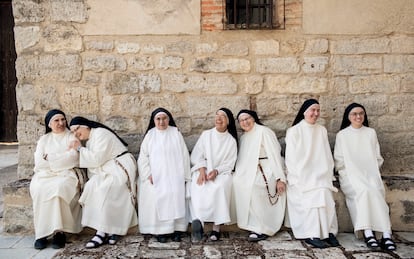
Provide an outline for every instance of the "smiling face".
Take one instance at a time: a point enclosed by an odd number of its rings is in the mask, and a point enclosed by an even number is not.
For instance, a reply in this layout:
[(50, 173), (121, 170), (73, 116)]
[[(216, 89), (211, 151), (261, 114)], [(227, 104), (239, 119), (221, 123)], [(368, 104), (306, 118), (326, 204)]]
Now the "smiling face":
[(71, 131), (75, 136), (77, 138), (82, 141), (85, 141), (89, 139), (90, 132), (91, 130), (89, 127), (85, 126), (78, 125), (74, 125), (72, 126), (71, 127)]
[(254, 118), (250, 115), (246, 113), (241, 113), (238, 118), (239, 124), (243, 131), (248, 132), (254, 127), (254, 122), (255, 124)]
[(57, 114), (53, 116), (49, 122), (49, 125), (48, 125), (51, 129), (53, 133), (61, 133), (65, 131), (67, 122), (66, 121), (65, 117), (61, 114)]
[(354, 107), (349, 113), (348, 118), (353, 128), (361, 128), (365, 119), (365, 113), (363, 108), (359, 107)]
[(220, 132), (225, 132), (229, 123), (226, 113), (223, 111), (220, 110), (216, 112), (215, 119), (215, 128)]
[(168, 128), (169, 123), (169, 119), (168, 115), (162, 112), (161, 112), (157, 114), (156, 114), (154, 118), (154, 122), (157, 129), (160, 130), (164, 130)]
[(320, 108), (319, 104), (316, 104), (316, 103), (312, 105), (304, 112), (304, 117), (305, 121), (309, 123), (310, 124), (315, 124), (320, 115)]

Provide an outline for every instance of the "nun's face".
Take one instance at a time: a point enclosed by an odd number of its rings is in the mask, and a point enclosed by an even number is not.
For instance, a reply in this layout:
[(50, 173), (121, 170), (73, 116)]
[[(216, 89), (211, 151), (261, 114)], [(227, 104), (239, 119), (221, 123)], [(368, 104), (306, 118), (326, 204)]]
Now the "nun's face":
[(220, 132), (224, 132), (228, 129), (227, 128), (229, 122), (226, 114), (224, 111), (218, 110), (215, 116), (215, 128)]
[(87, 141), (89, 138), (91, 129), (89, 127), (85, 126), (77, 125), (73, 125), (75, 126), (71, 126), (71, 131), (75, 136), (77, 138), (81, 141)]
[(308, 108), (304, 113), (304, 117), (307, 123), (308, 122), (310, 124), (315, 124), (320, 115), (320, 108), (319, 104), (314, 104), (309, 107)]
[(361, 128), (363, 124), (365, 117), (365, 113), (362, 107), (354, 107), (350, 112), (348, 116), (348, 118), (350, 121), (353, 128)]
[(157, 129), (160, 130), (166, 130), (168, 128), (169, 122), (169, 118), (167, 114), (163, 113), (158, 113), (154, 118), (154, 122)]
[(66, 122), (67, 124), (65, 117), (61, 114), (57, 114), (53, 116), (49, 122), (49, 125), (48, 125), (51, 129), (53, 133), (61, 133), (65, 131), (66, 127)]
[(239, 124), (243, 131), (248, 132), (254, 127), (254, 122), (255, 124), (254, 118), (250, 115), (246, 113), (241, 113), (238, 118)]

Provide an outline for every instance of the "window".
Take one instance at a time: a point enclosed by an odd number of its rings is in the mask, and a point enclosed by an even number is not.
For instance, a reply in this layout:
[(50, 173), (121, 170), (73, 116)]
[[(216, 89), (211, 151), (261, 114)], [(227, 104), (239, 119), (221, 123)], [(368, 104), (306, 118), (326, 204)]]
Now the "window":
[(227, 29), (271, 29), (276, 28), (280, 26), (278, 19), (277, 4), (277, 0), (226, 0), (226, 17)]

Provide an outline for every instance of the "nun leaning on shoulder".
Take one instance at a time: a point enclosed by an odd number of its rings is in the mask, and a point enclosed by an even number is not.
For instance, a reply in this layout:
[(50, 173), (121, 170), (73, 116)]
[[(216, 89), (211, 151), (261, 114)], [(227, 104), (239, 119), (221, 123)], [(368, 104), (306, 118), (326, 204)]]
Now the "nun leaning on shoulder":
[(240, 139), (240, 146), (235, 171), (233, 175), (233, 198), (235, 205), (238, 227), (250, 231), (248, 241), (257, 241), (265, 239), (269, 236), (274, 235), (280, 228), (283, 222), (285, 211), (286, 198), (285, 191), (285, 180), (283, 160), (281, 156), (281, 147), (275, 134), (270, 128), (262, 125), (255, 111), (249, 110), (241, 110), (237, 116), (240, 126), (244, 132)]
[(139, 174), (139, 229), (142, 234), (151, 234), (156, 236), (158, 242), (165, 243), (171, 237), (173, 241), (181, 241), (181, 233), (187, 230), (188, 224), (186, 217), (185, 194), (185, 183), (190, 180), (190, 164), (189, 153), (182, 135), (179, 131), (170, 112), (163, 108), (157, 108), (152, 112), (148, 127), (141, 146), (138, 160)]
[(33, 200), (34, 222), (36, 240), (33, 247), (37, 249), (42, 249), (46, 248), (48, 242), (47, 237), (53, 233), (52, 247), (57, 249), (65, 246), (66, 238), (63, 232), (78, 233), (82, 230), (80, 222), (81, 214), (81, 209), (78, 203), (80, 192), (78, 179), (75, 172), (75, 167), (79, 167), (79, 154), (74, 150), (69, 148), (75, 137), (69, 130), (65, 114), (61, 110), (53, 109), (48, 112), (45, 117), (45, 124), (46, 130), (45, 134), (38, 140), (34, 157), (35, 162), (34, 175), (30, 184), (30, 194)]
[[(128, 151), (126, 142), (121, 139), (115, 132), (103, 124), (89, 120), (83, 117), (74, 117), (70, 123), (70, 129), (79, 140), (73, 146), (79, 153), (79, 163), (81, 168), (87, 168), (89, 179), (79, 200), (83, 209), (82, 220), (81, 222), (83, 226), (91, 227), (96, 230), (95, 236), (86, 244), (86, 248), (96, 248), (107, 242), (112, 245), (115, 244), (121, 235), (125, 235), (130, 227), (137, 225), (137, 217), (135, 208), (136, 200), (136, 187), (137, 167), (135, 158)], [(85, 142), (85, 147), (82, 146), (80, 141)]]
[(318, 101), (314, 99), (308, 99), (302, 105), (292, 125), (287, 131), (285, 140), (286, 142), (286, 151), (285, 158), (287, 170), (287, 190), (288, 212), (291, 228), (296, 239), (305, 239), (305, 242), (317, 248), (325, 248), (329, 246), (340, 246), (335, 236), (338, 230), (337, 220), (334, 201), (332, 191), (338, 191), (333, 185), (333, 173), (334, 163), (328, 139), (327, 131), (325, 127), (317, 123), (320, 113), (320, 106)]

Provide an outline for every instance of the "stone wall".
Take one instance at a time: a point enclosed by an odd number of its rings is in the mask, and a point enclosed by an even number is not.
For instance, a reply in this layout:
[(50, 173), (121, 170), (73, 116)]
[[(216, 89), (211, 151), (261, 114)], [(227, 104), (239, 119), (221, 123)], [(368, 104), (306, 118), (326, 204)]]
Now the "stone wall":
[[(327, 127), (332, 147), (339, 127), (344, 108), (351, 102), (361, 102), (367, 109), (371, 126), (376, 127), (384, 159), (383, 174), (388, 177), (412, 177), (414, 168), (414, 105), (414, 31), (389, 31), (377, 34), (305, 33), (302, 28), (302, 13), (307, 13), (301, 0), (285, 0), (284, 29), (250, 31), (224, 30), (217, 18), (224, 13), (211, 7), (220, 6), (221, 1), (201, 1), (201, 34), (141, 35), (85, 35), (83, 29), (93, 11), (86, 0), (13, 0), (17, 58), (16, 65), (18, 83), (16, 91), (19, 112), (18, 121), (19, 159), (18, 178), (30, 178), (32, 174), (34, 149), (38, 138), (44, 133), (43, 118), (50, 108), (62, 108), (69, 116), (82, 115), (102, 122), (115, 129), (129, 144), (130, 149), (136, 156), (152, 110), (160, 106), (171, 110), (190, 150), (202, 131), (213, 126), (213, 115), (219, 107), (226, 106), (236, 113), (243, 108), (255, 108), (265, 124), (274, 130), (282, 143), (286, 132), (304, 99), (310, 97), (319, 99), (322, 111), (320, 122)], [(412, 225), (413, 196), (400, 198), (397, 194), (391, 199), (394, 224), (403, 217)], [(398, 191), (399, 179), (394, 185)]]

